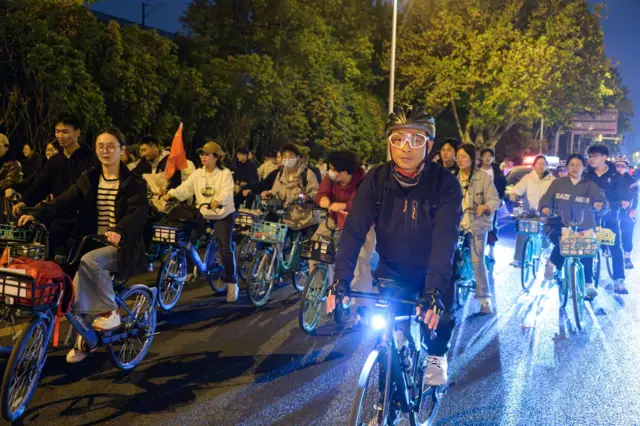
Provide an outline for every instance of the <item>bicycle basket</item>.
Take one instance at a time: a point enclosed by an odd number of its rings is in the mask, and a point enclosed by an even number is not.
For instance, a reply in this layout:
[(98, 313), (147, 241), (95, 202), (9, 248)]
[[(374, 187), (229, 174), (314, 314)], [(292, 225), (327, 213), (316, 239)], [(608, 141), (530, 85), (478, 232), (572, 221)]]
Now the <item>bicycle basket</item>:
[(3, 240), (0, 240), (0, 251), (4, 251), (5, 249), (9, 249), (9, 253), (11, 257), (27, 257), (36, 260), (44, 260), (46, 257), (46, 245), (39, 242), (27, 242), (23, 243)]
[(19, 228), (12, 225), (6, 224), (0, 224), (0, 240), (4, 240), (22, 242), (29, 242), (34, 239), (35, 229), (33, 228)]
[(518, 230), (517, 228), (518, 233), (523, 234), (529, 235), (536, 234), (542, 232), (544, 223), (540, 220), (527, 218), (520, 218), (518, 221)]
[(562, 256), (569, 257), (594, 257), (598, 249), (598, 243), (595, 238), (587, 237), (578, 237), (576, 238), (567, 238), (560, 241), (560, 252)]
[(169, 226), (157, 225), (153, 225), (153, 241), (168, 244), (177, 244), (185, 241), (189, 238), (185, 230), (177, 227)]
[(321, 237), (317, 240), (310, 239), (303, 242), (301, 246), (301, 250), (300, 254), (302, 258), (328, 264), (334, 264), (337, 251), (334, 242), (329, 238)]
[(596, 230), (596, 238), (599, 244), (602, 245), (613, 246), (615, 243), (615, 234), (612, 230), (605, 228), (598, 227)]
[(20, 309), (34, 311), (41, 311), (57, 307), (61, 286), (61, 280), (54, 280), (50, 283), (37, 285), (35, 281), (31, 276), (22, 274), (13, 269), (8, 269), (0, 268), (0, 302), (6, 306), (14, 307)]
[(245, 229), (250, 229), (254, 223), (261, 221), (263, 214), (261, 210), (240, 209), (237, 213), (235, 218), (234, 223), (236, 227)]
[(524, 212), (524, 208), (520, 206), (514, 206), (512, 210), (512, 214), (516, 216), (519, 216), (523, 214)]
[(269, 244), (279, 244), (284, 242), (288, 227), (288, 226), (284, 224), (264, 221), (266, 222), (253, 223), (251, 230), (251, 237), (253, 240)]

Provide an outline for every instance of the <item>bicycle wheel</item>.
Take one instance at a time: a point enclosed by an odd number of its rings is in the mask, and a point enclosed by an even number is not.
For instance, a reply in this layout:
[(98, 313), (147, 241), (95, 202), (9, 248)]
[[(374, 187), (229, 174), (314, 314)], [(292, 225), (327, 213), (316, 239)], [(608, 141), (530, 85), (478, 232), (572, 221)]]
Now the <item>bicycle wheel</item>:
[(607, 269), (609, 276), (613, 281), (614, 279), (612, 260), (611, 250), (609, 246), (605, 246), (603, 252)]
[(247, 275), (253, 259), (258, 249), (258, 243), (249, 236), (245, 236), (240, 243), (237, 248), (236, 253), (236, 257), (237, 273), (240, 280), (245, 281), (247, 280)]
[(156, 312), (153, 302), (152, 291), (143, 285), (135, 285), (125, 289), (117, 300), (119, 313), (121, 318), (121, 325), (117, 332), (127, 334), (124, 338), (114, 342), (108, 346), (113, 363), (122, 370), (130, 370), (136, 367), (145, 357), (155, 335), (156, 323)]
[(599, 286), (600, 280), (601, 262), (602, 258), (601, 257), (601, 251), (599, 248), (596, 252), (596, 255), (593, 260), (593, 275), (594, 285), (597, 289)]
[(299, 292), (303, 291), (308, 280), (309, 274), (309, 263), (307, 259), (299, 259), (297, 264), (291, 273), (292, 284), (295, 289)]
[(532, 284), (531, 275), (535, 276), (533, 260), (534, 245), (531, 238), (527, 238), (525, 241), (522, 252), (521, 279), (521, 283), (523, 290), (528, 291)]
[(282, 257), (281, 261), (281, 265), (283, 273), (287, 273), (291, 272), (297, 263), (298, 259), (299, 249), (300, 234), (297, 230), (293, 233), (288, 233), (285, 238), (283, 245)]
[(257, 307), (264, 306), (269, 300), (272, 290), (272, 281), (268, 275), (272, 257), (276, 255), (272, 248), (260, 250), (253, 260), (249, 269), (247, 289), (248, 298), (253, 305)]
[(157, 304), (163, 311), (168, 312), (176, 305), (181, 295), (186, 277), (187, 271), (187, 267), (186, 256), (179, 250), (174, 250), (166, 256), (158, 273), (156, 285), (158, 291)]
[(353, 402), (350, 415), (349, 426), (362, 426), (367, 425), (387, 426), (387, 419), (389, 403), (391, 397), (390, 392), (389, 375), (387, 369), (387, 361), (386, 350), (378, 348), (373, 350), (369, 355), (362, 370), (357, 386), (355, 398)]
[(2, 417), (8, 421), (14, 421), (22, 416), (34, 393), (46, 360), (46, 355), (49, 333), (49, 326), (44, 318), (36, 317), (31, 322), (29, 327), (20, 337), (14, 347), (5, 369), (0, 398), (2, 402)]
[(426, 366), (426, 347), (420, 352), (419, 367), (416, 372), (418, 384), (417, 389), (422, 390), (418, 397), (418, 411), (413, 411), (409, 418), (411, 426), (429, 426), (433, 424), (437, 415), (441, 399), (444, 395), (443, 386), (438, 386), (434, 387), (424, 384), (424, 373)]
[(299, 305), (299, 323), (302, 330), (308, 334), (313, 334), (316, 326), (322, 314), (322, 309), (326, 295), (326, 289), (328, 282), (327, 278), (328, 274), (325, 266), (320, 266), (315, 268), (309, 277), (302, 293)]
[(579, 262), (573, 262), (571, 266), (570, 273), (571, 287), (572, 291), (573, 307), (576, 325), (579, 330), (582, 330), (584, 324), (585, 306), (585, 283), (584, 270), (582, 266)]
[(456, 288), (455, 297), (456, 303), (461, 309), (464, 305), (468, 299), (471, 292), (471, 288), (473, 285), (473, 280), (469, 281), (465, 281), (457, 280), (455, 286), (456, 284)]
[(568, 280), (569, 270), (565, 265), (564, 270), (564, 274), (563, 278), (559, 280), (558, 284), (559, 296), (559, 303), (561, 308), (565, 308), (568, 300), (568, 296), (569, 286), (567, 280)]

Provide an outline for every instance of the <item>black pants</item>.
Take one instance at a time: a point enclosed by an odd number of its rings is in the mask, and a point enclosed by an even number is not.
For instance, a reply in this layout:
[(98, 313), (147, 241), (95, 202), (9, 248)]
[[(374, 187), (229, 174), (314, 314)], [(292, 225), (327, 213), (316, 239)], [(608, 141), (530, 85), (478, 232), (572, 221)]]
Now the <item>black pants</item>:
[[(232, 213), (225, 217), (214, 222), (213, 227), (214, 233), (220, 244), (218, 248), (224, 268), (223, 279), (225, 283), (237, 283), (236, 267), (235, 260), (234, 249), (232, 241), (235, 213)], [(193, 245), (197, 239), (206, 232), (207, 221), (203, 218), (194, 222), (195, 227), (191, 234), (191, 241)]]
[[(550, 258), (552, 262), (556, 267), (558, 271), (562, 270), (565, 258), (560, 254), (560, 239), (562, 232), (562, 228), (558, 226), (554, 226), (548, 236), (549, 239), (554, 245)], [(582, 258), (581, 261), (584, 267), (585, 277), (585, 281), (589, 283), (594, 283), (593, 258)]]
[(635, 219), (629, 217), (628, 212), (621, 213), (620, 221), (622, 248), (625, 253), (631, 253), (633, 249), (633, 235), (635, 224)]
[(48, 258), (51, 259), (55, 256), (57, 251), (60, 250), (65, 256), (68, 254), (73, 242), (71, 235), (77, 224), (77, 220), (74, 216), (73, 218), (63, 218), (52, 221), (49, 227), (49, 249)]
[[(386, 289), (379, 287), (381, 294), (390, 294), (388, 296), (412, 300), (417, 300), (422, 294), (424, 290), (426, 271), (415, 268), (401, 266), (395, 267), (389, 265), (381, 257), (379, 266), (376, 272), (376, 277), (391, 279), (402, 286), (402, 290), (397, 290), (387, 291)], [(456, 318), (454, 314), (454, 301), (455, 287), (452, 280), (446, 292), (441, 293), (441, 298), (446, 310), (440, 318), (439, 324), (436, 330), (437, 336), (433, 341), (428, 339), (429, 334), (427, 330), (423, 329), (423, 336), (427, 337), (426, 343), (428, 348), (429, 355), (440, 356), (444, 356), (448, 352), (453, 334), (456, 324)], [(401, 304), (395, 307), (396, 311), (396, 315), (411, 315), (415, 314), (415, 308), (406, 304)], [(402, 270), (402, 275), (398, 274)], [(403, 330), (407, 336), (407, 331)]]

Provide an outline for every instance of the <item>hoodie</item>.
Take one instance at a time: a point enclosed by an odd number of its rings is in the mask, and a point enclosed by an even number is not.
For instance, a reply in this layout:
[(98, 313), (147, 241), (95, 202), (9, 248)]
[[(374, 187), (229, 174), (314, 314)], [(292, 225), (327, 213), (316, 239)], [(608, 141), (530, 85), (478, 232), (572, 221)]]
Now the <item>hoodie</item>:
[(516, 194), (519, 196), (525, 196), (524, 201), (524, 206), (525, 210), (538, 210), (539, 206), (540, 200), (546, 192), (555, 178), (550, 172), (546, 171), (544, 176), (540, 178), (535, 170), (533, 170), (526, 175), (515, 185), (511, 191), (512, 194)]
[[(344, 212), (350, 212), (353, 200), (358, 186), (365, 176), (364, 168), (358, 167), (354, 173), (350, 182), (345, 187), (332, 181), (328, 175), (325, 176), (320, 184), (315, 200), (318, 205), (321, 199), (326, 197), (333, 203), (345, 203), (347, 207), (345, 208)], [(334, 212), (330, 212), (329, 214), (339, 228), (343, 228), (346, 218), (346, 216), (342, 214), (338, 214)]]
[(626, 201), (631, 202), (632, 198), (629, 192), (629, 187), (624, 177), (617, 172), (613, 163), (607, 161), (608, 170), (601, 176), (598, 176), (593, 168), (589, 167), (584, 175), (584, 179), (594, 182), (606, 195), (607, 199), (611, 205), (612, 211), (616, 215), (622, 201)]
[(547, 208), (555, 211), (560, 217), (551, 219), (546, 223), (551, 226), (557, 226), (568, 225), (571, 220), (576, 220), (580, 229), (595, 229), (596, 222), (593, 210), (594, 203), (599, 202), (607, 203), (607, 198), (602, 190), (593, 182), (583, 178), (575, 186), (569, 177), (563, 177), (553, 181), (549, 188), (540, 201), (539, 206), (540, 210)]

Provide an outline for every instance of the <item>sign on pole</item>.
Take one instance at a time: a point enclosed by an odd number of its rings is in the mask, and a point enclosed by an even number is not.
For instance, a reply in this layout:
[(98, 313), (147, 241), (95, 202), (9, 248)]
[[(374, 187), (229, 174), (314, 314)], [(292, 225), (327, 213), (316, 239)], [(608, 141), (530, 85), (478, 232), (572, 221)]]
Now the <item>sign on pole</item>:
[(574, 134), (579, 135), (591, 134), (592, 135), (617, 135), (618, 111), (615, 109), (608, 109), (599, 114), (582, 114), (575, 117), (572, 121), (571, 129)]

